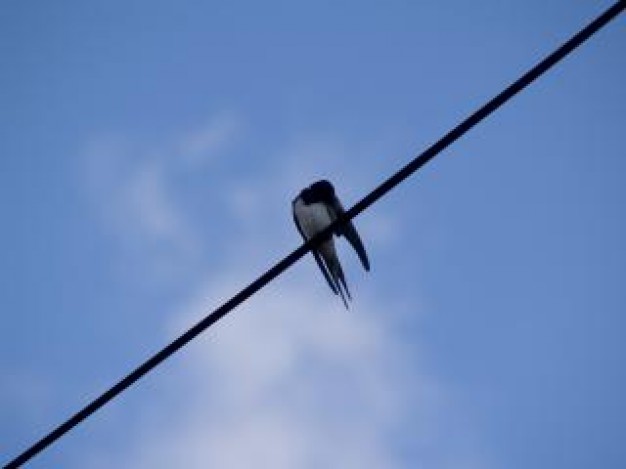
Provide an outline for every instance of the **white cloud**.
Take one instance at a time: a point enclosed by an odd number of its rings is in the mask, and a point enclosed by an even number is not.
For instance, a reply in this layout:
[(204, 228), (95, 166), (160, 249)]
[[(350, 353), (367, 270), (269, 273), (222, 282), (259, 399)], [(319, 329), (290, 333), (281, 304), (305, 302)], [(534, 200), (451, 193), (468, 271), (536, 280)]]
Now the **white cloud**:
[[(154, 396), (144, 409), (147, 426), (155, 414), (168, 423), (136, 435), (132, 444), (114, 458), (100, 459), (102, 467), (162, 468), (177, 467), (197, 468), (212, 467), (245, 468), (341, 467), (345, 468), (398, 467), (400, 463), (390, 441), (392, 431), (401, 431), (404, 425), (412, 427), (419, 439), (421, 422), (410, 422), (418, 414), (426, 423), (439, 406), (436, 383), (421, 371), (420, 363), (399, 344), (380, 306), (370, 301), (357, 301), (352, 311), (346, 312), (337, 299), (297, 280), (260, 293), (191, 348), (184, 358), (184, 383), (174, 391), (186, 394), (184, 406), (173, 409), (162, 409), (160, 396)], [(206, 311), (206, 299), (226, 298), (238, 286), (243, 285), (245, 275), (241, 272), (225, 282), (211, 283), (197, 297), (202, 299), (175, 319), (174, 330), (182, 329)]]
[(232, 113), (224, 113), (213, 117), (205, 124), (196, 128), (193, 130), (184, 134), (177, 145), (180, 153), (186, 163), (196, 167), (210, 160), (239, 134), (241, 130), (241, 121)]
[(116, 234), (121, 241), (143, 244), (158, 243), (167, 243), (178, 248), (188, 249), (192, 247), (193, 237), (189, 223), (185, 220), (181, 209), (176, 204), (169, 190), (167, 178), (168, 160), (156, 156), (152, 156), (144, 150), (138, 149), (131, 144), (109, 136), (92, 141), (85, 154), (85, 185), (93, 203), (94, 208), (108, 230)]
[(83, 183), (92, 205), (93, 211), (105, 231), (114, 237), (125, 254), (141, 257), (139, 261), (147, 264), (146, 275), (167, 282), (183, 271), (191, 271), (203, 252), (204, 246), (200, 234), (181, 203), (180, 190), (198, 169), (199, 165), (219, 155), (228, 143), (234, 141), (241, 126), (233, 114), (222, 114), (209, 120), (207, 124), (185, 134), (180, 138), (147, 143), (142, 145), (118, 135), (105, 135), (91, 140), (83, 155)]
[[(414, 305), (422, 304), (419, 298), (399, 301), (367, 294), (367, 283), (377, 281), (374, 274), (366, 278), (362, 272), (351, 277), (355, 299), (349, 312), (328, 290), (315, 265), (308, 258), (245, 303), (198, 340), (188, 346), (166, 386), (155, 388), (142, 404), (139, 421), (123, 430), (129, 435), (116, 451), (105, 454), (90, 450), (79, 467), (186, 468), (224, 467), (237, 469), (251, 467), (296, 468), (339, 467), (344, 468), (415, 467), (414, 461), (427, 461), (430, 468), (483, 467), (482, 458), (463, 442), (468, 434), (457, 430), (463, 418), (454, 416), (447, 391), (424, 367), (418, 343), (407, 343), (398, 321), (405, 315), (421, 315)], [(222, 264), (205, 266), (204, 283), (174, 311), (165, 333), (168, 338), (180, 333), (251, 280), (267, 267), (267, 250), (286, 252), (300, 240), (290, 222), (289, 203), (297, 188), (324, 174), (314, 174), (319, 167), (330, 167), (344, 178), (364, 178), (341, 157), (316, 167), (330, 153), (306, 150), (307, 144), (296, 145), (254, 181), (223, 182), (224, 201), (230, 209), (233, 222), (227, 239), (218, 240), (222, 248)], [(113, 209), (130, 227), (183, 248), (194, 238), (197, 227), (187, 222), (170, 189), (162, 161), (152, 162), (125, 172), (119, 187), (121, 195)], [(365, 224), (362, 233), (366, 246), (373, 240), (392, 245), (398, 241), (396, 217), (390, 214)], [(354, 258), (345, 260), (347, 273), (359, 262)], [(317, 142), (315, 149), (342, 148)], [(176, 400), (176, 407), (162, 405)], [(178, 160), (168, 161), (170, 169)]]
[(193, 249), (197, 243), (191, 228), (182, 215), (180, 210), (175, 204), (172, 197), (168, 193), (163, 165), (155, 162), (142, 165), (131, 174), (124, 189), (124, 198), (122, 202), (127, 212), (126, 226), (131, 229), (136, 229), (140, 236), (151, 238), (157, 241), (168, 241), (182, 249)]

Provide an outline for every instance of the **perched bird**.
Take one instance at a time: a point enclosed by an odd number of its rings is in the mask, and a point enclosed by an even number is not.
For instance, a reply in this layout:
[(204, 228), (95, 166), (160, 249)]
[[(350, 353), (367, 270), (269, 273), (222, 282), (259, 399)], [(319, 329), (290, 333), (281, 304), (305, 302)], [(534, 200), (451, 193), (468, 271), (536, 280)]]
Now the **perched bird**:
[[(297, 228), (305, 241), (307, 241), (323, 230), (345, 212), (344, 208), (335, 193), (334, 187), (328, 180), (321, 180), (302, 190), (292, 203), (293, 218)], [(346, 297), (351, 300), (351, 297), (342, 268), (337, 255), (332, 234), (311, 251), (330, 287), (333, 292), (340, 295), (346, 308), (348, 308)], [(356, 251), (366, 272), (370, 269), (369, 261), (363, 244), (352, 222), (349, 220), (339, 226), (332, 232), (337, 236), (344, 236)]]

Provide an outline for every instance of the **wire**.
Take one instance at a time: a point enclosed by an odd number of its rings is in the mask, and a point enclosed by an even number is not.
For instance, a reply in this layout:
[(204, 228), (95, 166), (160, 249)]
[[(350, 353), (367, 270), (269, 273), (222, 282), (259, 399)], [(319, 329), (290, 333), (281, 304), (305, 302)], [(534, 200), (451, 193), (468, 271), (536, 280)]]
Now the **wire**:
[(283, 272), (334, 231), (337, 226), (355, 217), (424, 165), (477, 124), (496, 110), (570, 53), (623, 11), (626, 6), (626, 0), (620, 0), (604, 12), (508, 87), (459, 124), (439, 140), (382, 183), (347, 211), (344, 216), (338, 219), (313, 238), (296, 249), (203, 319), (127, 375), (105, 392), (16, 457), (6, 465), (5, 469), (17, 468), (39, 453), (134, 383), (201, 333), (249, 298)]

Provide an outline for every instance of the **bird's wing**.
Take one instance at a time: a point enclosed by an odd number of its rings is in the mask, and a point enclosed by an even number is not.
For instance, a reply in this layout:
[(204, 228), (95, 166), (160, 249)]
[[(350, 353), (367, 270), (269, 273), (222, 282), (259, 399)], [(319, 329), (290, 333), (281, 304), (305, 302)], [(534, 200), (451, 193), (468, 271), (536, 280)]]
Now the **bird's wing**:
[[(329, 286), (335, 295), (337, 295), (338, 291), (325, 264), (323, 262), (319, 254), (314, 247), (311, 251), (315, 260), (323, 274)], [(306, 243), (307, 239), (302, 230), (294, 212), (293, 214), (293, 219), (296, 226), (304, 241), (305, 241)]]
[[(352, 246), (356, 252), (366, 272), (370, 270), (370, 266), (367, 254), (363, 244), (354, 225), (351, 220), (348, 220), (337, 227), (335, 232), (337, 236), (344, 236)], [(344, 215), (345, 211), (341, 203), (337, 197), (334, 197), (332, 209), (337, 213), (334, 217), (330, 214), (333, 219)]]

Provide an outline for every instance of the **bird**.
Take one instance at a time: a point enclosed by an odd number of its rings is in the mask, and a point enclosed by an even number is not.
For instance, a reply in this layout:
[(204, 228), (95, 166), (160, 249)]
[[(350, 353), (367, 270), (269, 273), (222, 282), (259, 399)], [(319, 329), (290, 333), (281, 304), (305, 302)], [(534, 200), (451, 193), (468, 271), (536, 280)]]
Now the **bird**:
[[(335, 192), (333, 185), (328, 180), (322, 179), (303, 189), (292, 202), (292, 210), (294, 222), (305, 242), (326, 228), (338, 218), (344, 215), (345, 211)], [(347, 299), (352, 300), (345, 278), (341, 264), (338, 258), (332, 234), (338, 237), (343, 236), (352, 246), (356, 252), (365, 270), (369, 272), (370, 264), (365, 248), (351, 220), (347, 220), (339, 225), (317, 246), (312, 248), (311, 252), (333, 293), (341, 296), (344, 306), (348, 309)]]

